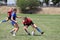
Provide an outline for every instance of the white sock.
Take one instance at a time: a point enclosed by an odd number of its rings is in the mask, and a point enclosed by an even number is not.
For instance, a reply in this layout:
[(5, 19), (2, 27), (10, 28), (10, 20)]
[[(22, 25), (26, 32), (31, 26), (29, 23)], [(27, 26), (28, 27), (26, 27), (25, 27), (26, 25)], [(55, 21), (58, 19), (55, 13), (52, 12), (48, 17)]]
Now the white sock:
[(16, 32), (14, 30), (13, 35), (14, 36), (16, 36)]

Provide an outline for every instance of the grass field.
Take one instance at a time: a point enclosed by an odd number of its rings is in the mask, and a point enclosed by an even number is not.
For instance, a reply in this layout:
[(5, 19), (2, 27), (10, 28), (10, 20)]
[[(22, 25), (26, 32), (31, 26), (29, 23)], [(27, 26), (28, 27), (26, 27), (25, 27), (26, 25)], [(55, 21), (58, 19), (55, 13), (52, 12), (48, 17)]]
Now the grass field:
[[(18, 16), (26, 16), (30, 17), (33, 21), (41, 30), (45, 32), (44, 35), (40, 36), (39, 35), (41, 34), (36, 31), (36, 36), (28, 36), (24, 30), (23, 31), (23, 26), (21, 21), (23, 20), (21, 19), (17, 19), (18, 23), (20, 28), (15, 37), (14, 37), (10, 34), (10, 30), (13, 28), (11, 24), (10, 25), (10, 21), (9, 21), (5, 23), (0, 24), (0, 40), (60, 40), (60, 15), (51, 15), (37, 14), (18, 14)], [(0, 21), (6, 18), (7, 15), (5, 14), (0, 14)], [(30, 32), (32, 31), (32, 27), (30, 27), (28, 28)]]

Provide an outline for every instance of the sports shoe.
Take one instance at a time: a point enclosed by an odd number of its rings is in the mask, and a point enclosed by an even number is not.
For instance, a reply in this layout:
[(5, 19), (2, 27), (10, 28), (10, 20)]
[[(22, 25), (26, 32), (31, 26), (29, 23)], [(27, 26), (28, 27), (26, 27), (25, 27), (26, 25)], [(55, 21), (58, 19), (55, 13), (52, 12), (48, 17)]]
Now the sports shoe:
[(16, 36), (15, 32), (13, 35), (14, 36)]
[(44, 32), (41, 32), (41, 34), (44, 34)]
[(35, 34), (35, 32), (33, 30), (31, 34), (33, 37)]
[(13, 34), (13, 31), (10, 31), (11, 34)]
[(28, 35), (31, 35), (29, 32)]

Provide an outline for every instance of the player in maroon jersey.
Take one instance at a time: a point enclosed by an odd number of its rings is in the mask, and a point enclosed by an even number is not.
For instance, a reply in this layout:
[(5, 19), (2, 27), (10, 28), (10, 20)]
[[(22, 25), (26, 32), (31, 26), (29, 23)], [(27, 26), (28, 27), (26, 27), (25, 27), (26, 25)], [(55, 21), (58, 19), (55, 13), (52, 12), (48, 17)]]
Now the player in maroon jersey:
[(24, 29), (27, 33), (29, 35), (31, 35), (29, 31), (27, 29), (30, 25), (40, 33), (42, 34), (45, 33), (41, 31), (36, 25), (37, 24), (34, 24), (32, 20), (30, 18), (24, 17), (23, 21)]
[(13, 12), (13, 8), (10, 8), (8, 11), (7, 15), (8, 13), (8, 15), (6, 20), (2, 20), (0, 23), (7, 22), (9, 20), (11, 20), (11, 13)]

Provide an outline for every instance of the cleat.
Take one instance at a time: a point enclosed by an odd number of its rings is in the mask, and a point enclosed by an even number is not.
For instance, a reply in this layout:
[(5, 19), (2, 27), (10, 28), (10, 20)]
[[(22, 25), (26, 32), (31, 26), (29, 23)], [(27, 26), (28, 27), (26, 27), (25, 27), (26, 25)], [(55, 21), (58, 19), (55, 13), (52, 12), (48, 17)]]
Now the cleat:
[(12, 34), (13, 34), (13, 31), (9, 32)]
[(28, 35), (31, 35), (29, 32)]
[(35, 32), (33, 30), (31, 34), (33, 37), (35, 34)]
[(15, 32), (13, 35), (14, 36), (16, 36)]
[(44, 34), (44, 32), (41, 32), (41, 34)]

